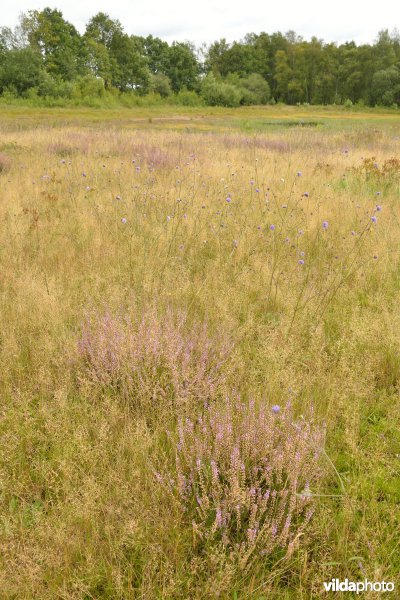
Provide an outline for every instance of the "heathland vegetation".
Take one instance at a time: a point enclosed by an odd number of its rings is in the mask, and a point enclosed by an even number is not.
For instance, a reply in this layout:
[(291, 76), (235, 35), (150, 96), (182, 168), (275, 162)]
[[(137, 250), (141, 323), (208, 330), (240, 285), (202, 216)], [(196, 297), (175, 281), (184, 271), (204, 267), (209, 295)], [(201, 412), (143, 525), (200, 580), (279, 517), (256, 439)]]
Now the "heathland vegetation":
[(331, 578), (393, 582), (399, 586), (400, 468), (400, 212), (400, 123), (393, 111), (350, 111), (308, 107), (172, 108), (125, 108), (121, 109), (2, 107), (0, 124), (0, 436), (0, 596), (6, 600), (139, 600), (278, 600), (321, 599)]
[(27, 12), (21, 16), (19, 25), (13, 30), (4, 26), (0, 28), (0, 93), (7, 104), (21, 98), (34, 105), (88, 104), (94, 106), (168, 103), (197, 106), (202, 104), (228, 106), (283, 103), (290, 104), (335, 104), (397, 107), (400, 103), (400, 37), (397, 31), (380, 31), (374, 44), (356, 45), (353, 41), (342, 44), (326, 43), (315, 37), (307, 42), (292, 31), (285, 33), (249, 33), (243, 40), (228, 43), (223, 38), (206, 47), (197, 48), (191, 43), (175, 42), (171, 44), (151, 35), (145, 37), (127, 34), (120, 22), (101, 12), (90, 19), (83, 34), (63, 18), (62, 13), (56, 9), (46, 8)]

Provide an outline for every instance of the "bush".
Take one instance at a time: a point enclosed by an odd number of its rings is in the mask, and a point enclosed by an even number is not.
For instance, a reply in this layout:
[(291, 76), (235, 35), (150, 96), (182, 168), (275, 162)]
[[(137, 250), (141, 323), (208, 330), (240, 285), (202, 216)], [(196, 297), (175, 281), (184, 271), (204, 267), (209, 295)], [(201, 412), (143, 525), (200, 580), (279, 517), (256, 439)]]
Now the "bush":
[(240, 105), (243, 97), (243, 92), (234, 85), (220, 81), (217, 81), (213, 75), (208, 75), (203, 82), (201, 90), (201, 95), (204, 99), (207, 105), (213, 106), (236, 107)]
[(268, 83), (261, 75), (254, 73), (245, 78), (240, 80), (240, 86), (243, 90), (243, 95), (242, 104), (267, 104), (271, 96), (270, 88)]
[(190, 91), (184, 88), (176, 94), (176, 99), (177, 103), (186, 106), (199, 106), (203, 104), (202, 98), (194, 91)]
[(175, 315), (169, 310), (163, 317), (159, 317), (155, 309), (147, 311), (141, 320), (132, 319), (130, 315), (114, 315), (108, 312), (101, 314), (94, 313), (88, 315), (83, 325), (78, 347), (78, 357), (81, 364), (81, 380), (90, 384), (108, 388), (128, 401), (131, 405), (152, 406), (162, 413), (162, 407), (182, 409), (186, 406), (196, 405), (199, 401), (204, 402), (214, 397), (223, 383), (224, 377), (221, 369), (228, 356), (230, 347), (226, 341), (214, 341), (208, 336), (206, 327), (198, 324), (189, 326), (185, 313)]
[(153, 75), (152, 75), (150, 87), (153, 92), (160, 95), (162, 97), (167, 97), (171, 95), (172, 91), (170, 79), (162, 73), (158, 73)]
[(0, 153), (0, 174), (7, 172), (8, 172), (11, 166), (11, 161), (9, 157), (5, 154), (1, 152)]
[(295, 419), (291, 407), (257, 407), (253, 401), (244, 403), (237, 396), (223, 402), (210, 405), (196, 421), (181, 420), (178, 429), (178, 438), (174, 445), (175, 456), (172, 479), (170, 473), (156, 475), (158, 479), (178, 500), (189, 524), (193, 523), (194, 531), (199, 544), (215, 543), (223, 545), (228, 553), (235, 553), (244, 567), (255, 555), (268, 555), (276, 551), (292, 552), (313, 514), (313, 497), (310, 489), (317, 485), (323, 475), (318, 458), (323, 447), (324, 431), (303, 419)]
[(102, 98), (106, 95), (105, 84), (104, 80), (101, 78), (95, 77), (91, 75), (88, 75), (81, 77), (74, 82), (73, 93), (73, 98)]
[(35, 90), (37, 90), (37, 95), (42, 97), (70, 99), (73, 94), (73, 84), (53, 77), (45, 71), (43, 69), (40, 73), (39, 80), (38, 84)]

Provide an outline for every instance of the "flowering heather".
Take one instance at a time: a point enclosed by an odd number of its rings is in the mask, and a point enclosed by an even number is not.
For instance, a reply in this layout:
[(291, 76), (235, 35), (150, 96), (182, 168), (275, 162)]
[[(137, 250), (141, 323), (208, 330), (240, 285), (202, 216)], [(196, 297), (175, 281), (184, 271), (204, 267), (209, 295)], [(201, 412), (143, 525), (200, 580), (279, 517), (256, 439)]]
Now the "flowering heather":
[(11, 161), (9, 157), (5, 154), (4, 153), (0, 153), (0, 174), (5, 172), (9, 170), (11, 166)]
[(210, 338), (205, 325), (188, 323), (187, 315), (183, 313), (175, 315), (170, 310), (160, 318), (154, 308), (146, 311), (141, 319), (132, 319), (130, 315), (116, 315), (109, 313), (88, 315), (82, 326), (81, 334), (78, 344), (78, 355), (83, 364), (83, 379), (95, 384), (110, 388), (134, 404), (153, 404), (159, 407), (164, 403), (170, 406), (192, 404), (199, 401), (206, 402), (216, 394), (225, 380), (222, 368), (232, 347), (223, 337), (218, 342)]
[(159, 478), (177, 496), (188, 519), (193, 522), (194, 531), (201, 543), (222, 543), (228, 552), (237, 553), (243, 566), (257, 555), (268, 555), (280, 548), (290, 554), (310, 520), (314, 510), (312, 494), (300, 494), (305, 489), (315, 489), (323, 475), (319, 460), (325, 433), (310, 421), (296, 419), (289, 404), (283, 407), (256, 406), (255, 401), (245, 402), (235, 396), (209, 406), (198, 420), (180, 419), (176, 444), (175, 477), (171, 482), (170, 475)]

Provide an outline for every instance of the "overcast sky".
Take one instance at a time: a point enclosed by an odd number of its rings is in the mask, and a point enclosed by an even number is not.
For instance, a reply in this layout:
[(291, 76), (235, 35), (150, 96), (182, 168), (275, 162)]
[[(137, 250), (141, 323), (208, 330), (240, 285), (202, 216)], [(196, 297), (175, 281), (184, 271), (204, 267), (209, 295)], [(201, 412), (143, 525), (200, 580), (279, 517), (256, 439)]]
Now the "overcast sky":
[(120, 20), (128, 34), (159, 36), (169, 42), (189, 40), (199, 45), (203, 42), (208, 43), (224, 37), (229, 41), (238, 40), (251, 31), (256, 33), (293, 30), (308, 40), (314, 35), (328, 42), (334, 41), (341, 42), (353, 40), (358, 44), (373, 42), (379, 30), (400, 28), (400, 0), (381, 0), (373, 2), (354, 0), (336, 0), (329, 2), (322, 0), (277, 0), (273, 3), (266, 0), (202, 0), (198, 1), (180, 0), (157, 0), (136, 2), (132, 0), (60, 0), (56, 2), (36, 0), (1, 0), (0, 25), (15, 26), (20, 13), (33, 9), (41, 9), (47, 6), (61, 10), (65, 18), (83, 32), (90, 17), (100, 11)]

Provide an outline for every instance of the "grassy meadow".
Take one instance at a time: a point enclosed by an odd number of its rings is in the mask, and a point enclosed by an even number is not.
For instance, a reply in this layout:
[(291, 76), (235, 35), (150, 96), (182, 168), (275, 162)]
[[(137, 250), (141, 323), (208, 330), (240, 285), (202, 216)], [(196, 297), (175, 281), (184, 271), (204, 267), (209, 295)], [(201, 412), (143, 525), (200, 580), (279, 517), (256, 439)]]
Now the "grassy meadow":
[[(293, 600), (329, 597), (322, 588), (331, 578), (395, 582), (400, 595), (400, 131), (399, 112), (277, 106), (236, 109), (158, 107), (114, 110), (0, 107), (1, 450), (0, 465), (0, 598), (17, 600), (168, 599)], [(365, 599), (386, 596), (367, 592)]]

